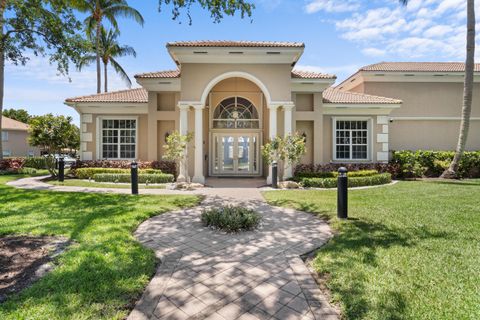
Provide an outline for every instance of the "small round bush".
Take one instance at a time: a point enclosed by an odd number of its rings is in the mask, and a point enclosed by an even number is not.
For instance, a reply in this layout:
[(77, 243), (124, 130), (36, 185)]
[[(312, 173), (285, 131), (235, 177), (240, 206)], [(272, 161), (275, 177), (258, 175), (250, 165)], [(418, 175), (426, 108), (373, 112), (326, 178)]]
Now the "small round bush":
[(261, 219), (260, 214), (253, 210), (243, 207), (225, 206), (223, 207), (210, 209), (208, 210), (204, 210), (201, 216), (201, 220), (204, 225), (208, 226), (228, 232), (234, 232), (254, 229), (259, 223)]

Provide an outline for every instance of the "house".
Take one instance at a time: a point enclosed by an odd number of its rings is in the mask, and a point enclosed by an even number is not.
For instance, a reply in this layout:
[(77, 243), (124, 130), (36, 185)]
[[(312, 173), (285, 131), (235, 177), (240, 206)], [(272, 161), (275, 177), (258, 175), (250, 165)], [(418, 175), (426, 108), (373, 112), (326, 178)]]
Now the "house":
[[(270, 181), (271, 171), (261, 158), (261, 146), (272, 137), (298, 132), (305, 137), (308, 152), (301, 161), (305, 163), (387, 162), (391, 149), (429, 148), (454, 149), (457, 134), (461, 103), (461, 70), (444, 68), (426, 71), (388, 71), (387, 67), (396, 68), (394, 64), (363, 69), (337, 87), (333, 87), (336, 77), (332, 75), (294, 69), (305, 49), (304, 43), (288, 42), (214, 41), (169, 42), (166, 49), (179, 69), (139, 74), (135, 76), (141, 88), (67, 99), (66, 104), (74, 108), (81, 115), (81, 158), (85, 160), (102, 159), (127, 159), (158, 160), (162, 158), (166, 138), (175, 129), (184, 134), (194, 131), (194, 140), (189, 147), (188, 172), (181, 170), (179, 178), (193, 177), (193, 181), (203, 183), (206, 176), (264, 176)], [(478, 134), (480, 122), (473, 120), (469, 149), (480, 149)], [(478, 90), (476, 88), (473, 117), (480, 117)], [(443, 98), (421, 90), (436, 90)], [(291, 168), (284, 168), (284, 176), (291, 176)], [(429, 65), (417, 64), (427, 70)]]
[(38, 148), (30, 146), (27, 140), (28, 138), (28, 125), (19, 121), (2, 116), (2, 126), (1, 135), (3, 150), (3, 157), (24, 157), (28, 156), (31, 157), (40, 155)]

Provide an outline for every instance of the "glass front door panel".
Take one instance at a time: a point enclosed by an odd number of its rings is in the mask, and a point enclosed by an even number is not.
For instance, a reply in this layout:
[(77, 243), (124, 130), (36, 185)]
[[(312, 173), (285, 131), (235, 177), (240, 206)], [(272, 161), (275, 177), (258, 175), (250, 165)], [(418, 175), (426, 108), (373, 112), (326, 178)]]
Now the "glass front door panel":
[(237, 147), (238, 171), (241, 172), (249, 172), (250, 170), (250, 142), (251, 140), (249, 136), (240, 136), (237, 140)]
[(258, 155), (259, 151), (258, 140), (258, 134), (254, 133), (252, 134), (241, 134), (237, 135), (225, 134), (215, 134), (213, 137), (213, 150), (215, 157), (212, 165), (214, 174), (235, 175), (241, 175), (258, 174)]
[(220, 153), (222, 158), (221, 160), (222, 162), (222, 171), (225, 172), (234, 172), (234, 164), (235, 160), (234, 153), (234, 144), (235, 138), (230, 136), (225, 136), (221, 138), (222, 140), (222, 149)]

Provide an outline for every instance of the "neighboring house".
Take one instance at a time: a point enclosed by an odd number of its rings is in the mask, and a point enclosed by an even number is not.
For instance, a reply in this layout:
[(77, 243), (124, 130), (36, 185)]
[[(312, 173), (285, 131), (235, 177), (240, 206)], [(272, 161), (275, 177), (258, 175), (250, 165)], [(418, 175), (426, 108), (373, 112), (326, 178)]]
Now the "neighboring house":
[[(400, 84), (392, 83), (389, 93), (371, 95), (360, 92), (369, 85), (361, 85), (355, 90), (349, 91), (344, 81), (342, 89), (333, 86), (336, 76), (294, 69), (304, 50), (304, 43), (231, 41), (190, 41), (167, 43), (167, 50), (179, 69), (135, 75), (142, 88), (67, 99), (66, 104), (74, 108), (81, 116), (81, 158), (85, 160), (98, 159), (124, 159), (161, 160), (166, 137), (175, 129), (183, 133), (194, 132), (195, 137), (188, 151), (189, 157), (188, 174), (196, 182), (203, 182), (206, 176), (265, 176), (270, 182), (270, 170), (264, 166), (260, 151), (261, 146), (271, 137), (297, 132), (305, 136), (308, 151), (302, 163), (358, 162), (367, 163), (388, 161), (391, 141), (395, 143), (394, 148), (415, 148), (419, 140), (428, 138), (412, 136), (412, 132), (420, 132), (415, 128), (406, 132), (401, 127), (397, 137), (398, 122), (413, 126), (424, 124), (419, 120), (395, 120), (391, 123), (392, 115), (407, 117), (419, 117), (425, 114), (432, 117), (457, 117), (451, 120), (457, 126), (461, 108), (461, 84), (456, 75), (450, 99), (442, 99), (442, 110), (425, 98), (412, 107), (412, 101), (418, 90), (406, 98), (407, 111), (403, 112), (402, 95), (391, 95)], [(446, 138), (435, 134), (429, 136), (431, 148), (454, 149), (455, 144), (443, 144)], [(469, 147), (480, 149), (478, 121), (473, 121)], [(426, 88), (435, 88), (436, 84), (449, 85), (433, 76), (421, 79), (427, 82)], [(439, 130), (453, 141), (457, 135), (457, 130)], [(478, 118), (478, 91), (476, 89), (473, 116)], [(358, 84), (364, 83), (368, 77), (358, 75)], [(439, 120), (438, 126), (450, 124)], [(286, 177), (292, 173), (287, 168)]]
[(24, 123), (2, 116), (2, 128), (1, 135), (3, 150), (3, 157), (16, 157), (39, 156), (40, 154), (38, 148), (30, 146), (27, 140), (28, 138), (28, 125)]

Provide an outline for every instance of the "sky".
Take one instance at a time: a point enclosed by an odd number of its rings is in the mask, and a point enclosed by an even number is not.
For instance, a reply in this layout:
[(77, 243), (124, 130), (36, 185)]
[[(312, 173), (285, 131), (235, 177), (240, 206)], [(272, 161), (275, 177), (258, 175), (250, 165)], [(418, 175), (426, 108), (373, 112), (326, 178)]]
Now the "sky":
[[(465, 61), (466, 0), (411, 0), (407, 7), (400, 6), (398, 0), (249, 0), (257, 5), (251, 18), (226, 17), (219, 23), (214, 23), (207, 11), (194, 7), (191, 13), (193, 20), (191, 26), (186, 15), (182, 15), (176, 21), (172, 20), (171, 7), (165, 6), (159, 13), (157, 0), (128, 0), (129, 4), (141, 12), (145, 20), (143, 28), (131, 20), (119, 19), (120, 32), (120, 44), (134, 46), (138, 57), (125, 57), (118, 59), (137, 87), (133, 75), (138, 73), (171, 69), (176, 69), (164, 45), (170, 41), (199, 40), (230, 40), (285, 41), (305, 42), (305, 52), (295, 68), (329, 73), (338, 75), (337, 83), (363, 66), (382, 61)], [(79, 72), (72, 68), (70, 75), (66, 77), (58, 74), (54, 65), (50, 65), (47, 58), (31, 56), (26, 66), (6, 65), (4, 108), (25, 109), (35, 115), (50, 113), (72, 116), (75, 123), (79, 124), (79, 116), (74, 110), (63, 103), (66, 98), (96, 93), (96, 73), (93, 65)], [(129, 88), (110, 68), (109, 73), (109, 91)], [(480, 1), (476, 1), (476, 11), (480, 14)], [(480, 57), (480, 48), (476, 54), (476, 62)], [(477, 19), (477, 30), (480, 30), (480, 19)]]

